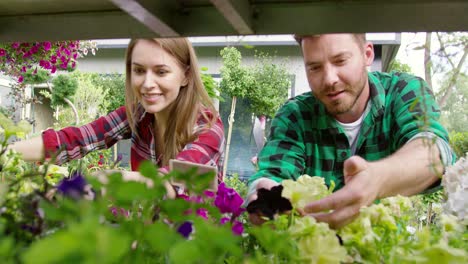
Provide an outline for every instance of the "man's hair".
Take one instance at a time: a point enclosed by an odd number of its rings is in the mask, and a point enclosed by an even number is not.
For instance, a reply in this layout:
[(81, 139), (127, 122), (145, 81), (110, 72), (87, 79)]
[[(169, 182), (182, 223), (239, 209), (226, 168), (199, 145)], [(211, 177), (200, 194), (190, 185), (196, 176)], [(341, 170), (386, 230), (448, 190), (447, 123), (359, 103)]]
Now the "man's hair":
[[(351, 34), (356, 41), (359, 46), (361, 46), (365, 44), (366, 42), (366, 37), (365, 33), (353, 33)], [(302, 42), (303, 38), (310, 37), (318, 37), (321, 35), (319, 34), (307, 35), (303, 35), (295, 34), (294, 37), (297, 42), (298, 42), (299, 46), (302, 46)]]

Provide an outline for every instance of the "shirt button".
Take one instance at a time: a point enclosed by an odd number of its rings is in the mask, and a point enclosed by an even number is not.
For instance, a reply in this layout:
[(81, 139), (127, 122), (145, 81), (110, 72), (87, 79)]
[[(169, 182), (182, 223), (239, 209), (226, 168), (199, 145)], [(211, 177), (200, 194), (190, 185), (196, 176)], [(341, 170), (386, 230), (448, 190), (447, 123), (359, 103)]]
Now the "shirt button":
[(346, 152), (341, 152), (341, 157), (344, 158), (348, 155), (347, 154)]

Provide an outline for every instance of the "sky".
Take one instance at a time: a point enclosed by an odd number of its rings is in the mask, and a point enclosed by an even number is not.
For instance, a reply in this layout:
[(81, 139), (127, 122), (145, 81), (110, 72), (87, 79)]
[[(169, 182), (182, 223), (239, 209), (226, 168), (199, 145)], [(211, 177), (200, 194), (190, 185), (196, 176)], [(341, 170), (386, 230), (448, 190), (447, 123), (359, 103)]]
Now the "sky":
[[(425, 41), (426, 34), (424, 32), (414, 33), (406, 32), (401, 34), (401, 44), (399, 50), (397, 54), (396, 59), (403, 63), (407, 64), (410, 66), (413, 73), (418, 76), (424, 78), (424, 50), (422, 49), (415, 50), (414, 48), (420, 46), (424, 45)], [(440, 73), (432, 75), (434, 89), (437, 90), (444, 75)], [(438, 49), (438, 42), (436, 38), (433, 33), (433, 37), (431, 45), (433, 52)], [(468, 71), (468, 61), (466, 61), (462, 69), (466, 74)], [(459, 60), (459, 58), (452, 58), (453, 63), (457, 63)], [(462, 53), (459, 53), (461, 57)]]

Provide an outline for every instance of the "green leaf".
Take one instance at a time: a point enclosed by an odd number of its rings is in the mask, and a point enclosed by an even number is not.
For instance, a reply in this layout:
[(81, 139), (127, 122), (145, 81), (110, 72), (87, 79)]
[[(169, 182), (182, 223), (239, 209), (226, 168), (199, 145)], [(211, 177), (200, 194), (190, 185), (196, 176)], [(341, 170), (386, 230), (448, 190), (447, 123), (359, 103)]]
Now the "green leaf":
[(182, 236), (169, 227), (166, 223), (157, 222), (146, 228), (144, 235), (145, 239), (151, 244), (153, 250), (161, 254), (165, 254), (178, 242), (183, 240)]
[(149, 161), (143, 161), (139, 166), (139, 172), (144, 176), (151, 179), (154, 179), (158, 177), (159, 173), (156, 166), (151, 162)]

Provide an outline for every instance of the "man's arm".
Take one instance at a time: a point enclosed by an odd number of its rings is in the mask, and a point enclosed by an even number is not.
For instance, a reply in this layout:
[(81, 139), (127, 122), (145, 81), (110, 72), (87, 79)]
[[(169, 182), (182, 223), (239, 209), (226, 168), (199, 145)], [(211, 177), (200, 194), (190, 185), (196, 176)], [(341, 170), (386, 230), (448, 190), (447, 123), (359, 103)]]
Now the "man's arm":
[[(314, 217), (319, 221), (326, 222), (333, 228), (338, 228), (347, 224), (357, 217), (362, 206), (368, 206), (378, 199), (399, 194), (404, 195), (413, 195), (421, 192), (438, 180), (443, 170), (443, 166), (439, 156), (439, 149), (431, 140), (423, 138), (418, 138), (407, 143), (399, 150), (392, 155), (384, 159), (373, 162), (369, 162), (357, 156), (353, 156), (346, 161), (344, 165), (344, 171), (345, 185), (342, 189), (323, 199), (311, 203), (304, 208), (304, 213), (309, 214)], [(329, 210), (333, 210), (328, 213), (322, 213)]]

